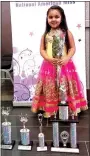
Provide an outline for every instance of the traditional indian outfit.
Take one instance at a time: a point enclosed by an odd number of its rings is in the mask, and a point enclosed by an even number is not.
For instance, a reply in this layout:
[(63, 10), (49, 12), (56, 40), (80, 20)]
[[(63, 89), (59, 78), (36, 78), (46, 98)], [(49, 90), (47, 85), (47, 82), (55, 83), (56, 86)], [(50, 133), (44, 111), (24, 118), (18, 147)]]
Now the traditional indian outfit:
[[(43, 62), (40, 69), (39, 73), (36, 87), (35, 92), (35, 96), (33, 97), (33, 101), (31, 110), (35, 113), (39, 111), (37, 110), (41, 110), (45, 111), (44, 116), (44, 117), (48, 117), (47, 118), (53, 115), (55, 111), (58, 111), (58, 105), (61, 100), (60, 93), (61, 92), (60, 87), (64, 85), (64, 87), (66, 90), (66, 99), (68, 103), (70, 111), (71, 110), (76, 116), (81, 110), (85, 110), (88, 109), (87, 102), (84, 97), (84, 93), (81, 81), (80, 80), (74, 64), (71, 58), (68, 63), (64, 65), (60, 66), (58, 65), (54, 65), (51, 63), (45, 60)], [(47, 55), (52, 58), (53, 57), (55, 58), (65, 56), (68, 54), (65, 42), (65, 33), (61, 30), (50, 30), (49, 34), (48, 32), (45, 38), (46, 50)]]

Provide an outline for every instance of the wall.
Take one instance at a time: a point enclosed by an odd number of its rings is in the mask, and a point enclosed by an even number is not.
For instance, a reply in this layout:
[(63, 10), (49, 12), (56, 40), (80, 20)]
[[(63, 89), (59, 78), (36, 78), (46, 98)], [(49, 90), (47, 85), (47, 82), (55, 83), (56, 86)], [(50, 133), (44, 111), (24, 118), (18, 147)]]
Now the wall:
[(11, 28), (11, 24), (10, 9), (10, 2), (1, 2), (1, 56), (5, 55), (12, 54), (12, 39)]

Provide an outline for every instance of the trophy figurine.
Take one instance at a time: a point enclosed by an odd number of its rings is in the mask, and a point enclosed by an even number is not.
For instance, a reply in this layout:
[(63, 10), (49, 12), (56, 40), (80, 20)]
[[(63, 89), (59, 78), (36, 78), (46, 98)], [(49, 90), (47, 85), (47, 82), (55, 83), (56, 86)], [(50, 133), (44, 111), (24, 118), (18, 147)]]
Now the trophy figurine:
[(8, 123), (7, 118), (9, 115), (10, 111), (10, 107), (5, 107), (7, 108), (3, 107), (2, 108), (2, 116), (4, 116), (5, 122), (2, 123), (2, 129), (3, 139), (1, 147), (3, 149), (12, 149), (14, 147), (15, 143), (15, 141), (11, 139), (11, 122), (9, 122)]
[(47, 151), (47, 147), (44, 139), (44, 133), (42, 131), (42, 124), (43, 116), (40, 112), (40, 114), (38, 114), (38, 120), (40, 125), (39, 130), (40, 128), (40, 133), (38, 134), (39, 146), (37, 146), (37, 151)]
[(28, 122), (28, 117), (26, 113), (26, 115), (22, 115), (21, 113), (20, 118), (20, 120), (23, 124), (23, 128), (21, 129), (20, 130), (21, 141), (19, 142), (18, 149), (21, 150), (31, 150), (32, 148), (33, 143), (34, 142), (30, 141), (30, 130), (26, 128), (25, 123)]
[(64, 120), (68, 120), (68, 106), (66, 96), (66, 89), (64, 84), (62, 84), (59, 89), (60, 91), (60, 97), (61, 101), (59, 105), (59, 119)]
[(67, 147), (67, 143), (69, 138), (69, 133), (66, 131), (62, 131), (64, 132), (61, 132), (60, 136), (63, 143), (63, 147)]

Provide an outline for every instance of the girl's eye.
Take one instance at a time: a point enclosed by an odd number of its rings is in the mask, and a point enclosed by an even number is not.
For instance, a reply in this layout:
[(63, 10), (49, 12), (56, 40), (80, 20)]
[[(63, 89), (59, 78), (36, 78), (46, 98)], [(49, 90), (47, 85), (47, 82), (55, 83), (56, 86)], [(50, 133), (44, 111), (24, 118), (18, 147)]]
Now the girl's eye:
[(55, 18), (59, 18), (59, 16), (55, 16)]
[(50, 16), (49, 15), (49, 19), (52, 19), (54, 17)]
[(49, 19), (56, 18), (56, 19), (59, 18), (60, 18), (60, 17), (56, 15), (55, 17), (51, 16), (49, 16)]

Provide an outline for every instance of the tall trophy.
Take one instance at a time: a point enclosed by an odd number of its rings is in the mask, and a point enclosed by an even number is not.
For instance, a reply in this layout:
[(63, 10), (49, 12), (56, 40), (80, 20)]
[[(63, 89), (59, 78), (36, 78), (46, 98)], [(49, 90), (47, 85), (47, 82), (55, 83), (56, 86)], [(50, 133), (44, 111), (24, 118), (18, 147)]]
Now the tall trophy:
[(21, 139), (18, 146), (18, 150), (31, 150), (33, 145), (33, 143), (34, 142), (30, 141), (30, 130), (26, 128), (25, 124), (26, 124), (27, 121), (28, 123), (28, 117), (26, 113), (26, 115), (22, 115), (21, 113), (20, 117), (20, 121), (23, 123), (23, 127), (24, 128), (20, 129), (20, 133)]
[(15, 145), (15, 141), (11, 139), (11, 122), (8, 122), (7, 118), (8, 118), (10, 111), (10, 107), (2, 107), (2, 117), (3, 115), (5, 120), (2, 124), (2, 132), (3, 140), (1, 144), (1, 148), (4, 149), (11, 149), (9, 150), (13, 149), (14, 145)]
[(39, 113), (41, 114), (38, 114), (38, 119), (40, 126), (39, 127), (40, 133), (38, 135), (38, 142), (39, 140), (37, 147), (37, 151), (47, 151), (47, 144), (45, 143), (44, 134), (42, 131), (42, 126), (43, 114)]
[[(63, 85), (60, 86), (60, 90), (61, 100), (59, 106), (59, 117), (55, 118), (57, 117), (55, 115), (52, 119), (51, 117), (51, 122), (53, 122), (53, 144), (51, 144), (51, 151), (57, 152), (70, 153), (79, 153), (79, 146), (77, 142), (77, 138), (76, 123), (78, 123), (78, 119), (77, 116), (74, 115), (73, 111), (69, 110), (71, 111), (69, 111), (67, 100), (66, 98), (66, 94), (65, 91), (66, 93), (65, 86)], [(58, 142), (59, 140), (58, 138), (57, 140), (58, 136), (58, 128), (59, 122), (64, 123), (69, 123), (70, 125), (70, 132), (65, 131), (65, 130), (60, 133), (60, 139), (62, 141)], [(57, 143), (58, 146), (54, 145)]]

